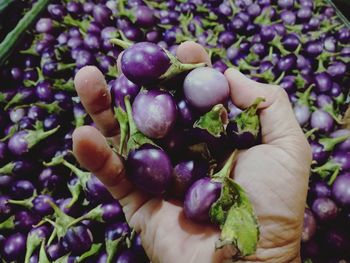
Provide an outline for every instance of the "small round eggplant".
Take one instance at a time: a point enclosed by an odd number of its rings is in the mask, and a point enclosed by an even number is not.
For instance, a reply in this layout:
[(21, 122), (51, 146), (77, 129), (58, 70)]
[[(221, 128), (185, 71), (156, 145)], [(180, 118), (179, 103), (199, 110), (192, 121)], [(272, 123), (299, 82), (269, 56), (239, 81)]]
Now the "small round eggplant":
[(148, 91), (143, 91), (139, 93), (136, 97), (132, 106), (132, 111), (135, 123), (139, 131), (140, 131), (148, 137), (156, 139), (162, 138), (168, 134), (175, 124), (176, 119), (177, 115), (177, 108), (174, 99), (170, 93), (163, 91), (153, 90)]
[(1, 252), (3, 253), (1, 253), (5, 260), (9, 262), (18, 261), (16, 262), (21, 262), (23, 259), (25, 253), (26, 247), (26, 236), (22, 233), (15, 233), (7, 237), (4, 241), (2, 245)]
[(304, 220), (302, 234), (301, 240), (302, 242), (306, 242), (312, 239), (316, 232), (317, 224), (316, 225), (316, 220), (310, 209), (306, 208), (304, 214)]
[(317, 198), (313, 203), (311, 208), (313, 213), (314, 213), (318, 220), (322, 222), (328, 222), (333, 220), (337, 217), (338, 213), (338, 208), (334, 201), (329, 198), (321, 197), (323, 198)]
[(73, 256), (74, 255), (80, 255), (85, 252), (89, 250), (93, 242), (93, 237), (91, 232), (87, 226), (83, 225), (79, 225), (69, 228), (68, 230), (64, 237), (63, 236), (62, 244), (65, 249), (71, 251)]
[(140, 91), (140, 87), (132, 82), (126, 78), (124, 74), (121, 74), (117, 79), (112, 82), (110, 82), (110, 91), (112, 98), (112, 99), (114, 106), (118, 107), (119, 106), (125, 109), (124, 98), (125, 96), (129, 96), (131, 103)]
[(126, 173), (128, 177), (137, 187), (149, 193), (156, 194), (161, 194), (165, 192), (170, 184), (172, 179), (172, 166), (169, 158), (165, 152), (160, 149), (147, 144), (142, 146), (138, 149), (131, 151), (128, 156), (126, 163)]
[(172, 189), (172, 193), (177, 197), (183, 199), (188, 189), (193, 183), (195, 181), (199, 179), (207, 176), (209, 171), (209, 167), (207, 163), (203, 161), (192, 160), (188, 161), (184, 161), (179, 163), (174, 167), (173, 180)]
[(219, 198), (221, 190), (221, 184), (216, 182), (212, 182), (210, 178), (206, 177), (198, 180), (189, 188), (186, 194), (184, 204), (184, 212), (186, 217), (197, 222), (202, 222), (204, 223), (209, 222), (209, 211), (213, 203)]
[(340, 205), (344, 207), (350, 207), (350, 173), (343, 173), (336, 178), (332, 186), (332, 196), (336, 202)]
[(218, 104), (226, 102), (229, 96), (229, 85), (227, 80), (225, 76), (220, 72), (214, 69), (206, 67), (203, 67), (192, 70), (186, 77), (183, 86), (184, 90), (184, 94), (187, 100), (192, 106), (201, 111), (205, 112), (209, 110), (214, 106)]

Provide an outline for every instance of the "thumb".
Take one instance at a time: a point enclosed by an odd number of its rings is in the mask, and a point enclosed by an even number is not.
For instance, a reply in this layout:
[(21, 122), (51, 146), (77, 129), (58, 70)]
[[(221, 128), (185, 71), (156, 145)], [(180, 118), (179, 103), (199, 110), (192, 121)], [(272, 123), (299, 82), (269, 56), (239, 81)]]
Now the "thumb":
[(259, 105), (259, 115), (261, 124), (262, 142), (265, 144), (275, 145), (282, 148), (291, 154), (297, 156), (301, 153), (306, 154), (311, 160), (311, 151), (308, 143), (294, 115), (287, 93), (280, 86), (258, 83), (248, 78), (237, 70), (231, 68), (225, 71), (225, 75), (229, 82), (231, 97), (234, 103), (239, 107), (244, 109), (250, 106), (258, 96), (265, 98), (265, 101)]

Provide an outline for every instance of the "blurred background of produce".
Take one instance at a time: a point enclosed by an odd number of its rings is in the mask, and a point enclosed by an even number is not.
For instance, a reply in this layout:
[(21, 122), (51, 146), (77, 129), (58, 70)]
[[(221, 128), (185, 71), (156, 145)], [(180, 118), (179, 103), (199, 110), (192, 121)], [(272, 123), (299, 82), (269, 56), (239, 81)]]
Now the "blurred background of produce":
[[(258, 81), (278, 84), (288, 92), (296, 115), (312, 146), (314, 156), (302, 243), (302, 254), (304, 262), (350, 262), (350, 139), (345, 138), (350, 132), (343, 120), (349, 101), (350, 32), (326, 0), (174, 0), (166, 1), (118, 0), (44, 1), (0, 0), (0, 246), (0, 259), (4, 262), (24, 262), (24, 254), (29, 262), (52, 262), (60, 258), (61, 262), (148, 262), (141, 245), (139, 236), (127, 227), (119, 202), (113, 200), (101, 183), (91, 174), (81, 170), (71, 154), (71, 137), (74, 127), (93, 124), (85, 113), (74, 90), (73, 78), (78, 69), (86, 65), (95, 64), (105, 75), (111, 87), (117, 75), (116, 60), (121, 50), (110, 44), (109, 39), (115, 36), (133, 42), (147, 41), (157, 43), (174, 53), (178, 44), (186, 40), (194, 40), (205, 46), (210, 54), (215, 68), (222, 72), (228, 67), (235, 67)], [(349, 18), (349, 0), (334, 0), (338, 7)], [(80, 222), (68, 229), (58, 222), (63, 218), (68, 222), (80, 217)], [(44, 9), (33, 16), (31, 10), (37, 4)], [(20, 20), (25, 14), (35, 20), (30, 26), (29, 19)], [(60, 229), (64, 237), (59, 239), (54, 229)], [(43, 220), (45, 224), (40, 227), (33, 227)], [(24, 139), (28, 144), (17, 144)]]

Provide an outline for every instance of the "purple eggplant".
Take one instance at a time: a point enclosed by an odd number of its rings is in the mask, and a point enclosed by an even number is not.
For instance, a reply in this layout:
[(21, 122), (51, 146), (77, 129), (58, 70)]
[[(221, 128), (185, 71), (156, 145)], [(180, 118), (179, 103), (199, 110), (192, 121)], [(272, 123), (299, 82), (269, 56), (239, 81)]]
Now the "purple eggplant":
[(53, 134), (57, 131), (59, 127), (57, 127), (53, 129), (48, 131), (44, 131), (42, 125), (43, 124), (38, 123), (35, 128), (37, 129), (33, 130), (23, 130), (16, 133), (11, 137), (8, 143), (8, 147), (11, 153), (16, 156), (20, 156), (23, 155), (29, 151), (35, 145), (49, 136)]
[(331, 197), (331, 189), (329, 185), (325, 182), (321, 180), (316, 180), (310, 184), (309, 188), (308, 197), (310, 197), (312, 201), (318, 198), (326, 197), (329, 198)]
[(23, 260), (26, 248), (26, 236), (22, 233), (17, 232), (13, 234), (6, 238), (6, 239), (3, 243), (1, 249), (1, 253), (5, 260), (9, 262), (15, 261), (19, 261)]
[(177, 111), (176, 104), (171, 94), (163, 91), (153, 90), (148, 91), (143, 91), (139, 93), (136, 97), (132, 106), (133, 117), (137, 128), (140, 131), (148, 137), (158, 139), (163, 137), (167, 135), (173, 127), (175, 123), (177, 115)]
[(221, 189), (221, 184), (216, 182), (212, 182), (210, 178), (206, 177), (198, 180), (188, 189), (185, 197), (184, 206), (184, 210), (186, 217), (197, 222), (209, 222), (209, 211), (213, 203), (219, 198)]
[(123, 250), (118, 256), (115, 262), (118, 263), (138, 263), (140, 262), (136, 255), (134, 254), (132, 250)]
[(67, 253), (66, 251), (61, 244), (62, 243), (58, 243), (60, 242), (49, 245), (46, 249), (46, 253), (48, 257), (48, 259), (53, 261), (58, 259), (65, 255)]
[(11, 215), (13, 211), (12, 207), (8, 202), (8, 200), (11, 198), (8, 196), (4, 195), (0, 195), (0, 220), (7, 219), (5, 218)]
[(40, 217), (36, 214), (27, 210), (20, 210), (13, 215), (6, 219), (5, 221), (1, 222), (0, 227), (1, 230), (13, 230), (15, 229), (22, 232), (26, 232), (30, 230), (35, 224), (39, 223), (40, 219)]
[(312, 212), (309, 208), (306, 208), (304, 214), (304, 218), (302, 234), (301, 241), (303, 242), (307, 242), (311, 240), (314, 236), (316, 232), (317, 225), (316, 220)]
[(332, 150), (336, 147), (336, 145), (349, 139), (350, 135), (346, 135), (342, 136), (333, 138), (322, 138), (317, 141), (312, 141), (310, 142), (313, 158), (313, 160), (317, 162), (318, 165), (322, 165), (326, 162), (330, 155)]
[(126, 78), (124, 74), (121, 74), (116, 80), (112, 80), (109, 84), (110, 88), (110, 92), (112, 96), (113, 104), (113, 105), (117, 107), (119, 106), (125, 109), (124, 99), (125, 95), (130, 97), (130, 101), (132, 102), (140, 90), (140, 87), (135, 84)]
[(172, 178), (172, 165), (169, 158), (165, 152), (160, 149), (155, 147), (151, 145), (145, 144), (138, 149), (131, 151), (128, 156), (126, 163), (126, 173), (129, 179), (139, 188), (146, 192), (154, 194), (163, 194), (168, 188), (171, 182)]
[(82, 225), (78, 225), (70, 228), (68, 230), (62, 240), (62, 244), (64, 248), (72, 252), (73, 255), (80, 255), (90, 249), (91, 246), (93, 242), (93, 237), (91, 231), (86, 226)]
[(207, 163), (203, 161), (192, 160), (188, 161), (184, 161), (179, 163), (174, 167), (173, 178), (172, 190), (171, 191), (175, 197), (183, 199), (188, 189), (193, 183), (195, 181), (199, 179), (207, 176), (209, 172), (209, 168)]
[(50, 168), (46, 168), (41, 171), (38, 177), (39, 184), (41, 188), (41, 189), (45, 189), (49, 191), (53, 191), (58, 189), (58, 187), (62, 184), (64, 180), (63, 175), (59, 173), (55, 170), (53, 168), (49, 167)]
[(197, 114), (190, 104), (184, 99), (182, 99), (177, 103), (178, 115), (178, 121), (185, 127), (191, 127), (193, 124), (195, 120)]
[(16, 199), (25, 199), (30, 197), (33, 196), (34, 192), (35, 192), (35, 188), (32, 182), (28, 180), (19, 180), (15, 182), (14, 182), (11, 187), (12, 197)]
[(216, 70), (208, 67), (203, 67), (192, 70), (186, 77), (183, 85), (185, 97), (190, 104), (197, 109), (203, 112), (210, 110), (214, 106), (221, 103), (226, 102), (229, 96), (229, 86), (226, 78), (223, 74)]
[(138, 234), (137, 233), (133, 240), (132, 245), (131, 247), (134, 254), (136, 255), (140, 262), (147, 262), (149, 261), (144, 249), (142, 245), (141, 236)]
[(318, 129), (317, 131), (321, 133), (329, 133), (334, 127), (334, 120), (331, 115), (327, 112), (323, 110), (318, 109), (311, 114), (311, 118), (310, 123), (312, 128), (316, 128)]
[(344, 207), (350, 207), (350, 173), (348, 172), (340, 175), (336, 178), (332, 186), (332, 196), (336, 202), (340, 205)]
[(337, 226), (332, 226), (326, 233), (324, 237), (324, 240), (328, 248), (335, 252), (336, 256), (338, 254), (343, 254), (348, 252), (348, 248), (350, 245), (350, 240), (347, 234), (342, 229)]
[(154, 14), (154, 10), (152, 9), (147, 6), (138, 6), (135, 11), (136, 21), (136, 25), (137, 25), (143, 28), (146, 28), (154, 26), (156, 23), (157, 22), (156, 17)]
[(311, 208), (316, 218), (322, 222), (328, 222), (333, 220), (337, 217), (338, 213), (338, 208), (334, 201), (329, 198), (323, 197), (319, 198), (317, 198), (313, 203)]

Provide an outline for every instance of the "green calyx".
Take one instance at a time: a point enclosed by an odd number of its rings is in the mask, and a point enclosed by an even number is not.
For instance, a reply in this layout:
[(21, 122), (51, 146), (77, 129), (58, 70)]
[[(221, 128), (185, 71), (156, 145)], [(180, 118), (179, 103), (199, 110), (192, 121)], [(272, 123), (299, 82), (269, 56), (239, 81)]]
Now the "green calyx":
[(304, 92), (298, 92), (297, 94), (299, 98), (298, 99), (298, 103), (301, 105), (310, 106), (310, 95), (312, 90), (314, 86), (314, 84), (310, 85)]
[[(323, 179), (329, 178), (329, 177), (333, 178), (333, 182), (334, 181), (337, 174), (338, 174), (341, 168), (341, 165), (337, 163), (335, 163), (331, 160), (322, 165), (313, 169), (311, 169), (312, 172), (318, 174)], [(335, 173), (336, 175), (334, 175)]]
[(58, 156), (53, 158), (50, 162), (44, 162), (43, 164), (48, 167), (60, 165), (63, 165), (69, 169), (77, 176), (79, 181), (79, 185), (68, 186), (72, 194), (72, 199), (70, 205), (74, 204), (74, 202), (78, 200), (81, 190), (81, 189), (86, 190), (86, 185), (90, 178), (92, 176), (90, 172), (86, 172), (76, 167), (76, 166), (69, 162), (64, 159), (64, 156)]
[(0, 230), (11, 230), (15, 229), (15, 216), (13, 216), (15, 215), (11, 216), (4, 221), (0, 223)]
[(30, 258), (37, 247), (38, 248), (44, 240), (45, 239), (40, 237), (34, 233), (30, 233), (27, 238), (26, 246), (27, 250), (26, 251), (24, 263), (28, 263), (30, 262)]
[(0, 169), (0, 175), (11, 175), (15, 166), (15, 163), (13, 162), (9, 162), (11, 163), (8, 163), (2, 167)]
[(84, 220), (91, 220), (99, 222), (104, 223), (103, 216), (103, 214), (102, 205), (98, 205), (98, 206), (92, 209), (87, 213), (78, 218), (77, 218), (70, 223), (70, 225), (74, 225)]
[(215, 137), (219, 137), (223, 134), (225, 134), (225, 126), (223, 125), (227, 124), (228, 120), (228, 115), (227, 111), (223, 105), (219, 104), (214, 106), (211, 110), (203, 115), (194, 123), (193, 127), (196, 128), (204, 129), (205, 130)]
[(83, 262), (87, 259), (95, 255), (101, 250), (102, 246), (102, 244), (100, 243), (95, 243), (97, 244), (92, 244), (91, 248), (87, 251), (78, 257), (77, 262), (78, 263)]
[(32, 148), (34, 146), (41, 141), (57, 132), (60, 127), (61, 126), (58, 126), (50, 130), (46, 131), (45, 132), (40, 121), (35, 124), (35, 130), (27, 130), (26, 140), (28, 143), (28, 149)]
[(64, 81), (61, 79), (55, 79), (52, 86), (53, 89), (58, 90), (71, 92), (75, 92), (74, 83), (73, 79), (65, 80)]
[(22, 101), (24, 97), (22, 93), (17, 93), (17, 94), (13, 96), (9, 102), (8, 102), (4, 108), (4, 110), (9, 110), (7, 109), (14, 105), (16, 105), (21, 102), (22, 102)]
[(71, 15), (66, 15), (63, 19), (63, 24), (66, 24), (64, 25), (69, 26), (78, 27), (80, 31), (83, 35), (86, 35), (88, 27), (89, 27), (90, 21), (88, 20), (84, 20), (82, 21), (74, 19)]
[(181, 63), (175, 56), (168, 51), (166, 50), (164, 50), (164, 51), (170, 60), (170, 66), (163, 75), (162, 74), (159, 78), (160, 81), (165, 81), (170, 79), (180, 74), (181, 73), (189, 71), (195, 69), (195, 68), (204, 67), (206, 66), (206, 63), (188, 64)]
[(39, 262), (42, 263), (50, 263), (50, 261), (47, 256), (45, 246), (45, 240), (41, 242), (41, 244), (39, 252)]
[(319, 139), (319, 143), (324, 146), (325, 151), (332, 151), (336, 145), (342, 142), (343, 142), (349, 138), (350, 138), (350, 134), (346, 135), (333, 138), (323, 138)]
[(8, 203), (15, 205), (21, 206), (26, 208), (29, 209), (33, 208), (34, 204), (33, 206), (33, 201), (37, 196), (37, 192), (35, 191), (33, 195), (33, 196), (30, 197), (26, 199), (20, 200), (8, 200)]
[(37, 106), (45, 110), (50, 114), (55, 113), (59, 113), (63, 111), (63, 109), (59, 106), (59, 102), (57, 101), (55, 101), (51, 103), (45, 103), (39, 102), (31, 104), (31, 106)]
[(112, 240), (106, 239), (105, 242), (107, 257), (106, 263), (112, 263), (113, 261), (113, 260), (120, 249), (124, 246), (125, 246), (126, 235), (124, 235), (115, 240)]
[(258, 136), (260, 128), (260, 122), (259, 117), (257, 113), (258, 108), (261, 103), (265, 101), (265, 99), (260, 97), (258, 97), (253, 103), (252, 105), (238, 115), (237, 116), (233, 121), (237, 124), (238, 132), (239, 133), (247, 132), (248, 131), (254, 135), (255, 137)]

